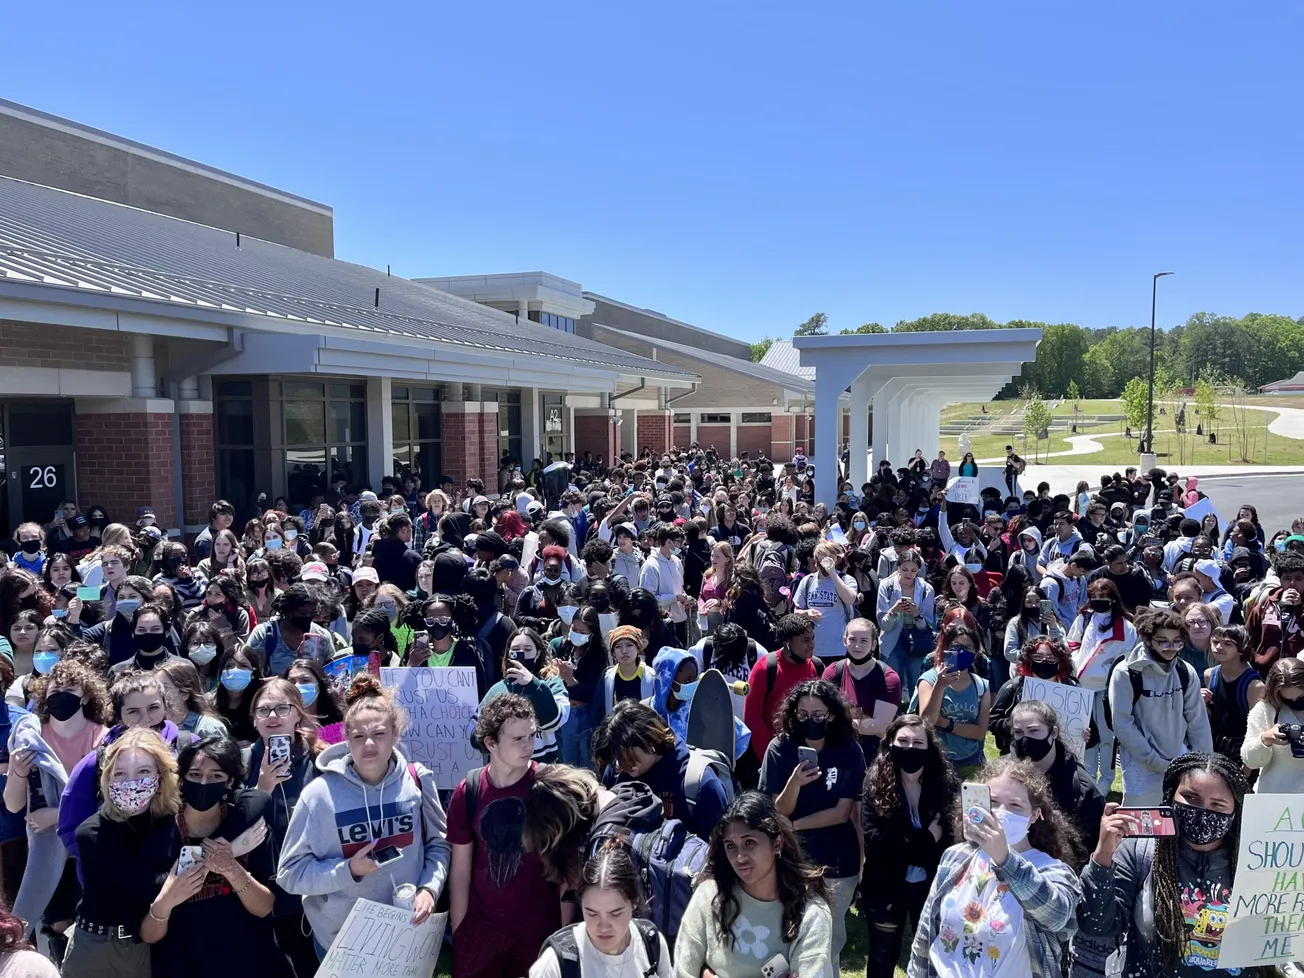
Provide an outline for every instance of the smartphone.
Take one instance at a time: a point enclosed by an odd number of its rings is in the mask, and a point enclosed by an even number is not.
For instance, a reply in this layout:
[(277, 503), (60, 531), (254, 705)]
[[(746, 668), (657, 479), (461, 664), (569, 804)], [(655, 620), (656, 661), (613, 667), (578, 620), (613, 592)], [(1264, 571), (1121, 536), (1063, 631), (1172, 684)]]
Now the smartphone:
[(270, 764), (276, 764), (289, 759), (291, 755), (291, 737), (284, 735), (277, 735), (269, 738), (268, 743), (268, 760)]
[(383, 865), (398, 859), (402, 856), (402, 850), (398, 847), (394, 845), (390, 845), (373, 850), (370, 854), (371, 858), (379, 865)]
[(430, 639), (428, 631), (422, 630), (413, 633), (413, 643), (414, 647), (428, 648)]
[(1039, 612), (1041, 617), (1055, 617), (1055, 607), (1054, 602), (1048, 599), (1041, 599), (1039, 602)]
[(986, 784), (966, 782), (961, 785), (962, 811), (966, 813), (972, 808), (978, 808), (988, 812), (991, 812), (991, 796), (990, 789)]
[(777, 954), (762, 965), (761, 972), (763, 978), (787, 978), (790, 974), (790, 967), (785, 957), (781, 954)]
[(802, 746), (798, 746), (799, 763), (803, 766), (807, 766), (818, 769), (819, 764), (818, 751), (813, 748)]
[(93, 586), (78, 586), (76, 594), (77, 599), (83, 602), (91, 602), (100, 600), (100, 588)]
[(1125, 836), (1155, 837), (1176, 835), (1176, 828), (1171, 807), (1165, 806), (1120, 808), (1116, 813), (1129, 815), (1134, 821), (1134, 826), (1125, 832)]
[(944, 656), (944, 662), (951, 670), (965, 671), (971, 668), (975, 659), (975, 654), (972, 650), (964, 649), (948, 650)]
[(182, 846), (177, 864), (176, 875), (181, 876), (202, 862), (202, 847), (193, 845)]

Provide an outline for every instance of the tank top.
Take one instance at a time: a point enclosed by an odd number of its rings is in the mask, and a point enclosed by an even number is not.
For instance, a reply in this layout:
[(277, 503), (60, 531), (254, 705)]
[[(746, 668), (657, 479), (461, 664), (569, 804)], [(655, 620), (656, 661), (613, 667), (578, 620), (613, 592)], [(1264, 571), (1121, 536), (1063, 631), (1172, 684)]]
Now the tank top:
[(1215, 750), (1239, 762), (1241, 745), (1246, 735), (1248, 711), (1248, 687), (1258, 675), (1254, 669), (1248, 667), (1236, 680), (1227, 681), (1222, 678), (1220, 665), (1216, 665), (1211, 669), (1212, 705), (1210, 724)]

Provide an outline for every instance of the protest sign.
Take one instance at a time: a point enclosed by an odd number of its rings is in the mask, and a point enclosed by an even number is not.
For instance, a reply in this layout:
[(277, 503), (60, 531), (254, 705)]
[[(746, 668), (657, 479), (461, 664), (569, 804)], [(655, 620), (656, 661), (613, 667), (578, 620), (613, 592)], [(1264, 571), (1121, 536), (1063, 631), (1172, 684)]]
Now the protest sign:
[(1199, 895), (1199, 905), (1185, 912), (1186, 919), (1196, 921), (1190, 937), (1192, 950), (1208, 955), (1208, 963), (1199, 962), (1205, 970), (1274, 965), (1304, 959), (1304, 794), (1247, 794), (1244, 799), (1237, 866), (1230, 896), (1224, 886)]
[(827, 540), (843, 546), (850, 546), (849, 541), (840, 525), (833, 523), (825, 535)]
[(1084, 755), (1093, 706), (1093, 694), (1090, 690), (1028, 676), (1023, 679), (1021, 701), (1038, 700), (1045, 702), (1053, 708), (1057, 715), (1061, 734), (1065, 742), (1080, 759)]
[(979, 478), (974, 476), (966, 476), (953, 479), (947, 491), (946, 496), (948, 503), (979, 505), (981, 501)]
[(1194, 505), (1185, 509), (1183, 515), (1198, 522), (1202, 522), (1205, 516), (1212, 513), (1217, 518), (1220, 535), (1226, 532), (1226, 522), (1216, 510), (1211, 500), (1206, 497), (1197, 501)]
[(370, 671), (378, 676), (380, 667), (378, 654), (372, 653), (368, 655), (354, 655), (342, 656), (324, 664), (323, 669), (332, 686), (340, 692), (346, 693), (353, 679), (359, 674)]
[(423, 764), (434, 772), (437, 788), (454, 789), (468, 771), (485, 763), (480, 754), (470, 744), (470, 733), (479, 702), (475, 671), (472, 667), (385, 668), (381, 669), (381, 683), (394, 690), (398, 704), (406, 710), (410, 719), (409, 728), (402, 738), (400, 748), (409, 761)]
[(318, 978), (431, 978), (437, 962), (448, 914), (434, 914), (417, 927), (411, 924), (412, 910), (358, 898), (315, 973)]

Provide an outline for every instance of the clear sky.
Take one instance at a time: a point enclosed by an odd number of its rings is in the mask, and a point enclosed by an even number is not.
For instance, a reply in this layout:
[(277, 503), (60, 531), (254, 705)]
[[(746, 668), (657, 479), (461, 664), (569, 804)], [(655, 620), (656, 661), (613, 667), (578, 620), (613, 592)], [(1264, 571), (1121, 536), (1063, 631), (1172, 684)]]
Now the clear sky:
[(0, 95), (236, 172), (333, 205), (338, 256), (410, 276), (545, 270), (582, 282), (585, 288), (735, 336), (783, 335), (816, 310), (828, 313), (833, 329), (947, 311), (1098, 326), (1147, 324), (1152, 272), (1177, 271), (1161, 283), (1160, 324), (1176, 323), (1195, 311), (1304, 313), (1304, 278), (1300, 274), (1302, 108), (1299, 52), (1304, 6), (1279, 0), (1254, 3), (1196, 0), (836, 3), (451, 3), (231, 0), (218, 4), (72, 2), (58, 5), (11, 3), (0, 17)]

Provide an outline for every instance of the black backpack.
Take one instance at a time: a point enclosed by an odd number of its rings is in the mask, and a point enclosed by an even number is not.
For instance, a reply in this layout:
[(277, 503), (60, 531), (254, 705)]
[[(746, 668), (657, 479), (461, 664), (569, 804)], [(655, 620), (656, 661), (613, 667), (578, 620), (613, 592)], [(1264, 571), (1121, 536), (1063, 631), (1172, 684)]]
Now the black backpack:
[[(765, 662), (765, 693), (767, 697), (773, 689), (777, 679), (779, 652), (766, 653)], [(811, 660), (816, 670), (816, 678), (821, 677), (825, 667), (821, 659), (817, 656), (812, 656)]]
[[(540, 954), (551, 948), (557, 956), (561, 978), (581, 978), (581, 967), (579, 950), (575, 935), (575, 927), (580, 925), (569, 925), (557, 931), (543, 942)], [(643, 978), (652, 978), (658, 973), (661, 941), (657, 928), (650, 921), (640, 918), (634, 918), (632, 922), (643, 942), (650, 967), (643, 973)]]
[[(1199, 682), (1194, 667), (1179, 657), (1174, 662), (1174, 668), (1178, 670), (1182, 693), (1184, 697), (1192, 681)], [(1115, 670), (1121, 666), (1126, 669), (1126, 656), (1122, 656), (1111, 666), (1107, 680), (1104, 702), (1104, 711), (1106, 722), (1112, 731), (1113, 727), (1112, 711), (1110, 707), (1108, 693), (1109, 683)], [(1138, 672), (1127, 670), (1132, 691), (1132, 702), (1133, 708), (1144, 694), (1143, 679)]]

